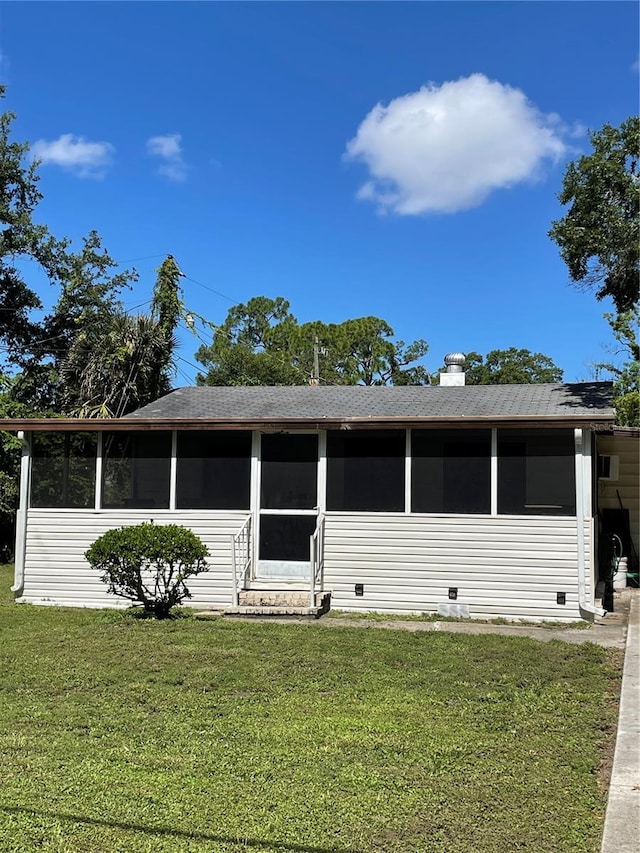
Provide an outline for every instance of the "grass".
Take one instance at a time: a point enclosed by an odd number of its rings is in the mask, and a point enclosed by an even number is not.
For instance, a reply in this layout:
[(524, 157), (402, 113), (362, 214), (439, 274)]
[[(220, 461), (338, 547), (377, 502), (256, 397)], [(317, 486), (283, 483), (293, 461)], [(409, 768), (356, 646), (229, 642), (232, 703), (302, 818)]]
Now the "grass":
[(605, 782), (599, 771), (613, 745), (622, 654), (588, 644), (577, 646), (508, 637), (365, 631), (355, 627), (327, 627), (182, 619), (164, 622), (135, 619), (123, 612), (14, 606), (6, 593), (10, 574), (0, 576), (0, 850), (69, 853), (172, 851), (291, 853), (482, 853), (598, 851), (605, 805)]

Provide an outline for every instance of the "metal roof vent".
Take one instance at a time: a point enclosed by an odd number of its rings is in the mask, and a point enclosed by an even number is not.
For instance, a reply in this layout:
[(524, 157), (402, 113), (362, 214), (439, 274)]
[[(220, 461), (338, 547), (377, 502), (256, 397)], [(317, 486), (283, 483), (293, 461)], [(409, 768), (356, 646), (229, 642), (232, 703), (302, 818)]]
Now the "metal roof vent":
[(440, 386), (465, 386), (465, 374), (464, 370), (465, 360), (465, 354), (458, 352), (446, 354), (444, 360), (446, 368), (446, 372), (440, 374)]
[(459, 373), (464, 372), (465, 356), (463, 353), (455, 352), (446, 355), (444, 359), (445, 366), (447, 367), (447, 373)]

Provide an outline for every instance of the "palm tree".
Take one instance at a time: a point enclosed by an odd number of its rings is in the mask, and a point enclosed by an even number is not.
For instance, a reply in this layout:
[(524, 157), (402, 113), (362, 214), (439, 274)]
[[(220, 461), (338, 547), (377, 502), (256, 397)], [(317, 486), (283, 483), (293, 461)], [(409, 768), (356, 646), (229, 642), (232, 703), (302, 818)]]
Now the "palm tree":
[[(121, 314), (112, 318), (110, 325), (106, 330), (97, 333), (84, 332), (77, 336), (61, 369), (64, 407), (74, 415), (81, 417), (119, 417), (158, 398), (169, 391), (172, 362), (171, 354), (167, 352), (166, 336), (153, 318), (145, 315), (132, 316)], [(172, 339), (171, 351), (177, 343)]]

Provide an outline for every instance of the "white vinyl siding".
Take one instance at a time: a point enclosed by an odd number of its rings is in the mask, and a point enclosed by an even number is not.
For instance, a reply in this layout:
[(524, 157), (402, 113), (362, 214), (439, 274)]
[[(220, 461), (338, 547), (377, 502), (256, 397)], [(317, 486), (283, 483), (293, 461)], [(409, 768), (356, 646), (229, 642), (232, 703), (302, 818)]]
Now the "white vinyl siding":
[[(438, 516), (371, 513), (329, 513), (326, 518), (325, 589), (333, 591), (332, 606), (337, 609), (405, 613), (436, 612), (439, 604), (448, 602), (448, 587), (458, 587), (457, 604), (468, 604), (471, 617), (499, 617), (531, 619), (579, 619), (575, 519), (542, 517)], [(97, 572), (91, 569), (82, 555), (92, 542), (109, 528), (150, 520), (149, 512), (57, 510), (30, 510), (28, 523), (25, 586), (21, 601), (42, 604), (97, 607), (127, 606), (127, 601), (109, 595)], [(173, 522), (185, 525), (202, 538), (211, 553), (209, 572), (191, 580), (192, 605), (198, 607), (225, 607), (231, 603), (231, 567), (230, 536), (240, 528), (246, 513), (155, 511), (152, 517), (157, 524)], [(590, 577), (590, 523), (585, 523), (587, 573)], [(354, 596), (354, 584), (364, 583), (364, 597)], [(556, 604), (556, 592), (566, 592), (566, 606)]]
[[(325, 538), (325, 588), (332, 590), (332, 607), (337, 609), (402, 613), (437, 612), (439, 604), (449, 603), (448, 588), (458, 588), (457, 604), (468, 605), (471, 617), (573, 620), (581, 618), (578, 606), (577, 529), (575, 518), (533, 517), (447, 516), (327, 513)], [(591, 575), (591, 525), (589, 519), (585, 523), (586, 574)], [(566, 592), (566, 605), (556, 604), (556, 592)], [(355, 597), (355, 584), (364, 584), (364, 596)], [(587, 588), (588, 601), (592, 591)]]
[(239, 530), (248, 513), (193, 511), (104, 510), (99, 513), (80, 510), (43, 510), (31, 509), (28, 516), (24, 591), (19, 601), (30, 603), (93, 607), (128, 606), (128, 601), (109, 594), (97, 571), (92, 570), (83, 555), (96, 538), (110, 529), (139, 523), (153, 519), (156, 524), (175, 523), (188, 527), (203, 540), (210, 553), (207, 572), (190, 580), (188, 586), (193, 596), (187, 603), (202, 607), (228, 606), (231, 601), (232, 582), (230, 537)]

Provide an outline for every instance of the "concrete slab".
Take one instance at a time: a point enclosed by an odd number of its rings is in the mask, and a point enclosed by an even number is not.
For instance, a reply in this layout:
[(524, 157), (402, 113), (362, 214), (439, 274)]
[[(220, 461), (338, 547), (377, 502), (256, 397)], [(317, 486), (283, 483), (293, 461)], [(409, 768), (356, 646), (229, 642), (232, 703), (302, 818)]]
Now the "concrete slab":
[(601, 853), (637, 853), (640, 848), (640, 597), (635, 589), (631, 598), (621, 695), (617, 737), (606, 814)]

